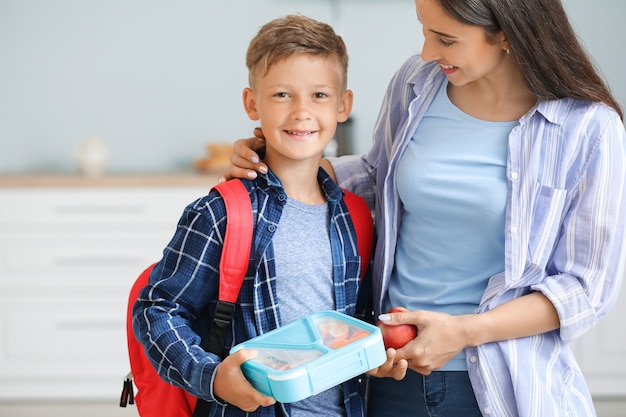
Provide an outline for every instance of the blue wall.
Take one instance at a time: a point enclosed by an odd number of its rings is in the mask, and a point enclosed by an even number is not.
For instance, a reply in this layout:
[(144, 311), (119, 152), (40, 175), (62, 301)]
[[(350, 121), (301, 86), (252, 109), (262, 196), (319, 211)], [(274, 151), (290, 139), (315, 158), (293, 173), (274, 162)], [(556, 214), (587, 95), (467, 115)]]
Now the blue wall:
[[(242, 111), (241, 92), (248, 82), (244, 59), (248, 42), (262, 24), (275, 17), (290, 13), (302, 13), (333, 24), (346, 41), (351, 59), (348, 85), (355, 91), (354, 132), (357, 152), (368, 150), (373, 125), (386, 84), (396, 68), (406, 57), (420, 50), (422, 37), (411, 0), (234, 0), (220, 2), (205, 0), (0, 0), (0, 173), (44, 171), (75, 171), (73, 149), (90, 136), (98, 136), (112, 153), (110, 167), (113, 172), (146, 172), (190, 169), (193, 159), (204, 156), (206, 143), (248, 137), (254, 125)], [(626, 3), (621, 0), (565, 0), (575, 25), (621, 101), (626, 103), (625, 56), (621, 21), (626, 14)]]

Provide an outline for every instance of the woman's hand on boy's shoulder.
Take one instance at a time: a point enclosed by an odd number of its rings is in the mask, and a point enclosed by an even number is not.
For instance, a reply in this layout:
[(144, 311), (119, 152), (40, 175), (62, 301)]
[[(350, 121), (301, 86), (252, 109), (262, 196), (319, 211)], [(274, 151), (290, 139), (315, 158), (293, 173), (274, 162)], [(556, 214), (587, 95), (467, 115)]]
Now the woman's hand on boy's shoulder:
[(221, 176), (218, 180), (220, 183), (233, 178), (245, 178), (252, 179), (256, 178), (258, 172), (264, 174), (268, 172), (267, 165), (260, 161), (259, 154), (255, 151), (265, 149), (265, 140), (261, 128), (254, 128), (254, 137), (244, 139), (240, 139), (234, 142), (233, 147), (233, 151), (230, 158), (231, 162), (229, 169), (229, 173)]

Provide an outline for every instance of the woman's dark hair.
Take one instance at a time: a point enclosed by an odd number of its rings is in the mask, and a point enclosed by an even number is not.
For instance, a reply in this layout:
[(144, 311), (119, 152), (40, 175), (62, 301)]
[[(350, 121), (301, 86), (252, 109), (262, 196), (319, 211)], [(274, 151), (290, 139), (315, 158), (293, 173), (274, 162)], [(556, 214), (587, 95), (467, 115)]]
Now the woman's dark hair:
[(488, 37), (501, 31), (505, 34), (512, 56), (518, 62), (529, 89), (540, 99), (553, 100), (567, 97), (571, 98), (605, 103), (614, 109), (623, 121), (623, 111), (605, 82), (599, 74), (575, 33), (560, 0), (438, 0), (443, 8), (454, 18), (462, 23), (484, 27)]

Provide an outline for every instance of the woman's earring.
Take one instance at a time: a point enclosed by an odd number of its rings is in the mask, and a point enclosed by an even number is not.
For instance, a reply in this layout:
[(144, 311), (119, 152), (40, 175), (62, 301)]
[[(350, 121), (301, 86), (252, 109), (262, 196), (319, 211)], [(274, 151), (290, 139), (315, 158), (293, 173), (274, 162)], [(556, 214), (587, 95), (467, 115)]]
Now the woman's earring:
[(510, 55), (510, 50), (508, 47), (506, 50), (505, 48), (506, 55)]

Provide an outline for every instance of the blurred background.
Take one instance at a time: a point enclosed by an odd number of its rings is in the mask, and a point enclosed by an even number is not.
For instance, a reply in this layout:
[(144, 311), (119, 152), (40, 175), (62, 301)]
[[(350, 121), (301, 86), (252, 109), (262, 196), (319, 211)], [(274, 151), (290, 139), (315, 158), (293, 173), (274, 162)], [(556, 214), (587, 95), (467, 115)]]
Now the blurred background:
[(191, 160), (203, 154), (205, 143), (222, 142), (250, 136), (254, 125), (243, 111), (240, 94), (247, 83), (245, 55), (249, 41), (263, 24), (276, 17), (291, 13), (302, 13), (332, 24), (344, 38), (350, 55), (349, 86), (355, 93), (353, 120), (354, 151), (366, 151), (372, 128), (387, 81), (403, 60), (420, 49), (421, 33), (416, 21), (413, 2), (409, 0), (232, 0), (220, 2), (201, 0), (0, 0), (0, 173), (74, 170), (73, 150), (89, 137), (95, 136), (109, 149), (111, 172), (148, 172), (187, 169)]
[[(248, 120), (241, 103), (241, 92), (248, 82), (244, 56), (250, 40), (265, 22), (285, 14), (302, 13), (332, 24), (345, 41), (350, 55), (349, 86), (356, 96), (351, 120), (343, 128), (341, 152), (356, 153), (368, 151), (379, 106), (390, 77), (407, 57), (420, 51), (423, 40), (412, 0), (22, 0), (0, 0), (0, 417), (73, 416), (109, 417), (137, 415), (135, 407), (117, 408), (123, 378), (129, 368), (126, 356), (124, 323), (128, 289), (143, 267), (157, 259), (183, 206), (214, 184), (215, 177), (172, 179), (171, 173), (193, 172), (195, 159), (205, 157), (210, 144), (231, 144), (235, 139), (249, 137), (255, 124)], [(621, 300), (609, 317), (574, 346), (596, 400), (600, 417), (623, 416), (626, 405), (626, 338), (621, 320), (626, 308)], [(562, 0), (579, 35), (622, 105), (626, 105), (626, 50), (623, 45), (624, 0)], [(107, 172), (120, 175), (115, 181), (77, 179), (76, 149), (96, 137), (109, 155)], [(60, 174), (65, 178), (50, 185), (48, 178)], [(146, 181), (142, 176), (155, 174), (159, 177)], [(34, 175), (34, 180), (23, 181), (21, 177)]]
[[(0, 173), (75, 170), (74, 151), (88, 137), (98, 137), (110, 153), (109, 169), (113, 172), (155, 172), (190, 169), (190, 161), (205, 154), (205, 143), (229, 141), (250, 136), (254, 123), (249, 121), (242, 108), (241, 93), (247, 82), (245, 55), (248, 43), (262, 24), (273, 18), (290, 13), (302, 13), (332, 24), (345, 41), (350, 55), (349, 87), (356, 93), (350, 135), (352, 152), (365, 152), (369, 147), (372, 129), (387, 82), (404, 59), (420, 50), (422, 39), (412, 0), (232, 0), (219, 2), (203, 0), (0, 0)], [(626, 3), (620, 0), (564, 0), (575, 27), (622, 104), (626, 101), (625, 50), (621, 45)]]

